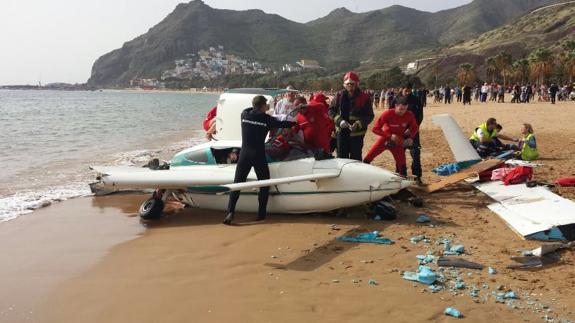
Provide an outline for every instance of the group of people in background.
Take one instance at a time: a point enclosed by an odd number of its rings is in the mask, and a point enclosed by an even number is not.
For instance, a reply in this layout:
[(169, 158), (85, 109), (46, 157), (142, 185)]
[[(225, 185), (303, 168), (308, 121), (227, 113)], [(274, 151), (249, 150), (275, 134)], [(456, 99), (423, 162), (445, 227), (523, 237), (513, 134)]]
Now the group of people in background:
[[(477, 102), (484, 103), (490, 102), (497, 103), (505, 103), (506, 97), (510, 98), (510, 103), (527, 103), (534, 102), (537, 94), (537, 102), (550, 102), (554, 104), (558, 101), (571, 101), (575, 100), (575, 88), (571, 85), (565, 85), (561, 87), (554, 83), (548, 86), (544, 85), (538, 86), (530, 84), (515, 84), (506, 86), (496, 83), (485, 83), (482, 85), (477, 85), (474, 87), (467, 85), (451, 87), (448, 85), (439, 87), (431, 91), (434, 103), (441, 103), (450, 104), (455, 101), (464, 105), (470, 105), (473, 100)], [(426, 96), (429, 92), (423, 88), (420, 94)]]

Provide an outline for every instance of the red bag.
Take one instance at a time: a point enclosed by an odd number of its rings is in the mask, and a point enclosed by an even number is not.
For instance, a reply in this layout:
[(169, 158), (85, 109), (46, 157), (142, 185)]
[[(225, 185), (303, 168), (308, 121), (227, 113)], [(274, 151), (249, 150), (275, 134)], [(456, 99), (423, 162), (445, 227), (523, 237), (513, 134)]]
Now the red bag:
[(558, 179), (555, 182), (556, 185), (563, 187), (571, 187), (575, 186), (575, 177), (566, 177)]
[(511, 172), (504, 177), (502, 181), (503, 181), (505, 185), (525, 183), (531, 180), (533, 176), (533, 169), (530, 167), (522, 166), (518, 166)]

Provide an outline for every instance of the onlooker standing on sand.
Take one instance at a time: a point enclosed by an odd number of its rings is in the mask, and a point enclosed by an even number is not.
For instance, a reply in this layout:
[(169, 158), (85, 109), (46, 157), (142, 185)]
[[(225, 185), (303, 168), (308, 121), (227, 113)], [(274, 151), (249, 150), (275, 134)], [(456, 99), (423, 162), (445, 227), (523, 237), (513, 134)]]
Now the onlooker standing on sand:
[(444, 99), (444, 103), (447, 104), (451, 104), (452, 98), (452, 93), (451, 89), (449, 85), (447, 85), (444, 89), (445, 94)]
[(559, 87), (554, 83), (553, 82), (549, 88), (548, 92), (550, 96), (551, 103), (554, 104), (556, 103), (556, 97), (558, 90), (559, 92)]
[(355, 72), (347, 72), (344, 77), (344, 90), (338, 92), (331, 102), (329, 109), (329, 116), (334, 122), (336, 131), (337, 145), (337, 154), (338, 158), (347, 158), (361, 161), (364, 138), (368, 126), (374, 119), (373, 105), (368, 94), (362, 91), (359, 87), (359, 78)]
[(489, 87), (487, 83), (483, 83), (485, 84), (481, 87), (480, 98), (480, 102), (482, 103), (486, 103), (489, 90)]
[(469, 104), (470, 106), (471, 104), (471, 99), (472, 93), (471, 95), (472, 90), (471, 86), (470, 86), (466, 84), (463, 88), (463, 105)]
[[(273, 128), (290, 128), (296, 125), (296, 122), (284, 121), (279, 121), (266, 113), (268, 109), (267, 99), (263, 96), (255, 96), (252, 101), (252, 107), (244, 110), (241, 115), (242, 143), (240, 153), (235, 172), (234, 183), (238, 183), (245, 182), (249, 173), (253, 167), (258, 180), (265, 180), (270, 178), (270, 175), (265, 150), (265, 141), (269, 131)], [(258, 197), (259, 207), (257, 220), (260, 221), (266, 218), (269, 193), (269, 187), (263, 187), (259, 189)], [(240, 191), (235, 191), (230, 193), (228, 208), (228, 214), (222, 223), (231, 226), (234, 216), (237, 202), (240, 196)]]
[(500, 85), (498, 89), (498, 103), (505, 103), (505, 87), (502, 85)]
[(380, 137), (372, 147), (364, 160), (365, 163), (370, 163), (380, 154), (386, 150), (390, 150), (394, 158), (396, 165), (396, 172), (407, 177), (407, 171), (405, 151), (405, 147), (413, 145), (414, 139), (418, 133), (418, 125), (412, 112), (408, 110), (408, 100), (406, 96), (402, 96), (397, 98), (394, 109), (389, 109), (384, 111), (373, 127), (372, 131)]

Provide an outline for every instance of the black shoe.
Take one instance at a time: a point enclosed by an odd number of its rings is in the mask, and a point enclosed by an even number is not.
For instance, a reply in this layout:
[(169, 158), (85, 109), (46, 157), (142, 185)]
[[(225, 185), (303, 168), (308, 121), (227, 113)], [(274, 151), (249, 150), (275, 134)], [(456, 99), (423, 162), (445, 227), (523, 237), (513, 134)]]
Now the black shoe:
[(223, 221), (223, 224), (228, 225), (232, 225), (232, 222), (234, 218), (234, 214), (233, 213), (229, 213), (225, 218)]
[(263, 216), (259, 216), (259, 214), (255, 220), (256, 221), (262, 221), (266, 220), (266, 216), (265, 215)]
[(423, 183), (421, 177), (417, 177), (415, 181), (417, 186), (423, 186)]

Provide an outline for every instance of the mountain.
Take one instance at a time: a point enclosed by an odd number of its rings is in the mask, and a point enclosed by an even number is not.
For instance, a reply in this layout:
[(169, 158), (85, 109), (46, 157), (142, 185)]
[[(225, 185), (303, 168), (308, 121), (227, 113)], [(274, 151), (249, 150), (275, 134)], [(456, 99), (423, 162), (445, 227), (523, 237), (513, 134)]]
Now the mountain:
[(227, 52), (265, 64), (279, 64), (291, 63), (304, 58), (317, 60), (325, 66), (339, 62), (361, 62), (365, 64), (381, 64), (391, 59), (420, 50), (440, 47), (456, 41), (469, 39), (503, 24), (538, 6), (556, 2), (552, 0), (476, 0), (465, 6), (433, 13), (398, 6), (362, 13), (354, 13), (344, 8), (337, 9), (324, 17), (304, 24), (291, 21), (274, 14), (267, 14), (260, 10), (233, 11), (211, 8), (200, 0), (196, 0), (186, 4), (179, 4), (175, 10), (145, 34), (125, 43), (122, 47), (102, 56), (94, 63), (88, 84), (92, 86), (125, 86), (132, 78), (158, 78), (162, 71), (173, 67), (173, 61), (211, 46), (223, 45)]
[[(575, 40), (575, 3), (555, 6), (535, 11), (517, 18), (502, 26), (482, 34), (475, 38), (449, 46), (441, 50), (441, 56), (446, 57), (440, 61), (439, 69), (443, 75), (453, 75), (459, 64), (468, 62), (474, 64), (480, 76), (484, 76), (484, 64), (486, 58), (504, 51), (512, 55), (516, 59), (525, 57), (538, 48), (543, 47), (556, 51), (561, 50), (561, 45), (568, 40)], [(430, 72), (432, 64), (430, 64), (427, 71), (422, 71), (423, 75)]]

